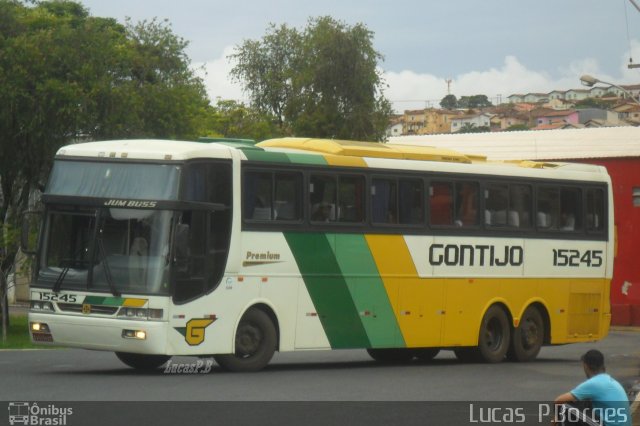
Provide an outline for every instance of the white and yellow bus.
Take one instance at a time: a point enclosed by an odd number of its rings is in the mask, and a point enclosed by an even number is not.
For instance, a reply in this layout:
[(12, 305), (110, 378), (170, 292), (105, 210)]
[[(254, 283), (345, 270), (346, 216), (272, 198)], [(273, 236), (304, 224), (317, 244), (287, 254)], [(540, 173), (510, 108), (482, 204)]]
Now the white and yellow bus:
[(611, 181), (604, 168), (581, 164), (521, 162), (492, 162), (441, 149), (331, 140), (284, 138), (257, 143), (221, 141), (207, 143), (152, 140), (107, 141), (66, 146), (58, 151), (43, 199), (45, 207), (31, 288), (30, 329), (33, 342), (115, 352), (128, 366), (142, 369), (157, 368), (174, 355), (213, 356), (223, 368), (234, 371), (256, 371), (266, 366), (275, 351), (363, 348), (376, 360), (393, 363), (432, 359), (441, 349), (451, 349), (460, 359), (499, 362), (506, 358), (522, 361), (534, 359), (542, 346), (597, 340), (607, 336), (610, 320), (609, 289), (614, 253)]

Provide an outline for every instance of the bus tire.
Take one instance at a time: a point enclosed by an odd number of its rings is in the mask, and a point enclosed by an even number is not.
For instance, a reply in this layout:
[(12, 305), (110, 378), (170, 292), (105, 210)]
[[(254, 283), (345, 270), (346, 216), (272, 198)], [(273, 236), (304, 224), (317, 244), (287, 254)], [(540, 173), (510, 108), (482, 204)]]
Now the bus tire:
[(119, 352), (115, 352), (118, 359), (128, 366), (140, 371), (152, 371), (157, 369), (166, 363), (171, 357), (167, 355), (153, 355)]
[(415, 355), (415, 351), (413, 349), (405, 348), (367, 348), (368, 354), (376, 361), (387, 364), (401, 364), (411, 362)]
[(419, 361), (426, 362), (430, 361), (437, 356), (441, 349), (437, 348), (419, 348), (414, 351), (415, 356)]
[(481, 360), (488, 363), (495, 363), (503, 361), (509, 348), (510, 342), (510, 328), (509, 320), (504, 310), (499, 305), (492, 305), (486, 312), (482, 320), (480, 330), (478, 344), (478, 350)]
[(249, 372), (258, 371), (264, 368), (270, 361), (275, 351), (277, 343), (277, 333), (276, 328), (269, 316), (260, 309), (252, 308), (247, 311), (242, 318), (236, 331), (235, 342), (235, 354), (229, 354), (213, 355), (216, 362), (225, 370), (236, 372)]
[(522, 362), (530, 361), (536, 358), (544, 342), (544, 323), (540, 310), (533, 306), (529, 306), (524, 312), (517, 328), (515, 328), (507, 356), (510, 360)]

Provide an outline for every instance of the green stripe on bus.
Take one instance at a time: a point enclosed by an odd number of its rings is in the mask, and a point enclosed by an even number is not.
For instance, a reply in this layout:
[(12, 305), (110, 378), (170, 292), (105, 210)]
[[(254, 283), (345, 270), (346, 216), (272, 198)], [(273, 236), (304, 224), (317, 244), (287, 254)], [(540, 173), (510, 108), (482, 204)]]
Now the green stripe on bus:
[(406, 346), (390, 301), (371, 252), (364, 235), (336, 234), (335, 239), (334, 253), (358, 311), (372, 347), (383, 347)]
[(258, 147), (235, 146), (238, 148), (244, 153), (248, 160), (253, 161), (257, 161), (283, 163), (289, 163), (313, 165), (327, 165), (325, 158), (321, 155), (317, 155), (297, 153), (270, 152)]
[(327, 236), (321, 233), (284, 233), (286, 240), (293, 254), (306, 286), (332, 348), (352, 348), (369, 347), (370, 343), (351, 295), (334, 254)]
[(98, 305), (109, 306), (122, 306), (125, 300), (124, 298), (114, 297), (89, 296), (88, 296), (86, 296), (82, 304)]
[(278, 152), (271, 152), (265, 151), (261, 149), (250, 148), (248, 149), (242, 149), (243, 154), (244, 153), (248, 160), (253, 161), (271, 162), (280, 163), (287, 163), (287, 164), (291, 162), (287, 154)]
[(286, 153), (292, 163), (300, 164), (315, 165), (322, 165), (326, 166), (327, 162), (324, 157), (325, 156), (319, 155), (304, 154), (290, 153)]

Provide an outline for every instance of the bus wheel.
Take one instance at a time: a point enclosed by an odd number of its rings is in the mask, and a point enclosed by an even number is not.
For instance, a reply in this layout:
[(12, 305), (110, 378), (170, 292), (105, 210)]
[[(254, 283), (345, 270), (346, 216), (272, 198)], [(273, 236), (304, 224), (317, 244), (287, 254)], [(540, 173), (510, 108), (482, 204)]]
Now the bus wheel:
[(431, 360), (436, 357), (440, 350), (439, 348), (419, 348), (414, 351), (415, 357), (420, 361), (426, 362)]
[(480, 329), (478, 351), (482, 360), (489, 363), (494, 363), (501, 362), (504, 358), (509, 348), (510, 340), (510, 327), (508, 317), (502, 308), (494, 304), (488, 309), (483, 318)]
[(243, 316), (237, 328), (235, 340), (235, 354), (229, 354), (215, 355), (214, 358), (221, 367), (229, 371), (242, 372), (258, 371), (265, 367), (271, 359), (275, 351), (277, 343), (277, 333), (274, 324), (266, 313), (258, 309), (250, 309)]
[(375, 360), (382, 363), (391, 364), (396, 364), (407, 363), (411, 361), (415, 356), (415, 352), (413, 349), (405, 348), (368, 348), (367, 351), (370, 356)]
[(165, 355), (153, 355), (119, 352), (115, 352), (118, 359), (128, 366), (137, 370), (148, 371), (152, 371), (157, 369), (168, 361), (172, 357)]
[(540, 350), (544, 340), (544, 323), (540, 311), (536, 308), (530, 305), (525, 311), (520, 321), (519, 325), (515, 330), (507, 356), (511, 360), (523, 362), (535, 359)]

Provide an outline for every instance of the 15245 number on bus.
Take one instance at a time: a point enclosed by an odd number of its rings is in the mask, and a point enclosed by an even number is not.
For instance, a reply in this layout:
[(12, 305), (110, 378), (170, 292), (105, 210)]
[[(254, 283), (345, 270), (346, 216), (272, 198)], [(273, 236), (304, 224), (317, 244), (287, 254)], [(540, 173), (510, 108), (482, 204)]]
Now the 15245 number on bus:
[(572, 249), (553, 249), (553, 265), (563, 267), (563, 266), (574, 267), (586, 266), (589, 267), (600, 267), (603, 263), (603, 250), (589, 250), (583, 251)]

